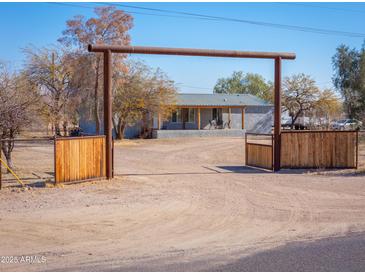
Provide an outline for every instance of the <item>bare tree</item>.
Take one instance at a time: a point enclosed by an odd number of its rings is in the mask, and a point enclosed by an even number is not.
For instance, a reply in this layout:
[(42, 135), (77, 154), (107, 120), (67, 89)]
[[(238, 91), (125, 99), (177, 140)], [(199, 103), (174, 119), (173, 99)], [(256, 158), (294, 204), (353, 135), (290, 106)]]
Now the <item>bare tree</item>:
[(27, 58), (25, 71), (30, 80), (39, 88), (40, 93), (42, 96), (42, 114), (53, 124), (56, 134), (57, 135), (61, 135), (61, 126), (64, 131), (64, 135), (67, 135), (67, 128), (70, 121), (75, 121), (75, 112), (76, 106), (74, 102), (77, 93), (78, 87), (73, 78), (77, 73), (73, 65), (75, 61), (72, 55), (69, 54), (63, 50), (57, 49), (49, 49), (45, 48), (41, 49), (28, 48), (25, 51)]
[[(93, 109), (93, 114), (96, 126), (96, 133), (100, 134), (100, 126), (101, 122), (100, 113), (101, 106), (100, 101), (102, 97), (100, 95), (102, 86), (100, 83), (102, 79), (102, 56), (100, 53), (96, 54), (91, 54), (85, 53), (88, 44), (98, 44), (103, 43), (117, 45), (130, 45), (130, 38), (128, 31), (133, 27), (133, 20), (132, 16), (111, 6), (109, 7), (98, 7), (94, 9), (97, 16), (86, 19), (82, 16), (75, 16), (74, 19), (66, 21), (67, 27), (59, 41), (66, 46), (77, 46), (79, 50), (85, 57), (79, 67), (79, 71), (88, 70), (92, 72), (91, 74), (87, 72), (81, 72), (87, 77), (88, 81), (84, 83), (84, 90), (93, 91), (92, 101)], [(123, 70), (123, 66), (122, 59), (126, 56), (118, 53), (113, 59), (115, 70)], [(89, 66), (83, 66), (86, 62)], [(88, 95), (86, 98), (91, 99)]]
[(298, 74), (290, 77), (286, 77), (283, 82), (283, 104), (284, 110), (288, 111), (291, 118), (291, 128), (293, 128), (295, 123), (298, 118), (307, 111), (311, 111), (315, 106), (317, 101), (320, 94), (320, 91), (316, 85), (314, 80), (310, 76), (303, 74)]
[(30, 82), (24, 74), (11, 73), (6, 65), (0, 63), (0, 113), (1, 117), (0, 122), (0, 139), (7, 139), (1, 142), (1, 147), (10, 168), (13, 168), (12, 153), (14, 146), (14, 139), (30, 122), (35, 113), (38, 99), (35, 86)]

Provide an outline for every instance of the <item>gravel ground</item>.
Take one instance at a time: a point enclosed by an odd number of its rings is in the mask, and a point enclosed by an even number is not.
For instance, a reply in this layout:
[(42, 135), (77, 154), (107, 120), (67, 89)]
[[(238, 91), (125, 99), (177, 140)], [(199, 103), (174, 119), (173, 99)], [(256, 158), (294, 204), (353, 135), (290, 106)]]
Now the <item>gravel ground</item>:
[[(222, 267), (235, 263), (242, 258), (280, 247), (292, 242), (305, 243), (328, 237), (337, 237), (365, 231), (365, 181), (363, 173), (355, 175), (352, 170), (327, 172), (323, 175), (299, 170), (290, 171), (284, 170), (275, 174), (257, 169), (244, 167), (244, 140), (239, 138), (192, 138), (190, 139), (125, 141), (115, 145), (116, 178), (109, 182), (103, 181), (55, 187), (31, 187), (27, 189), (14, 188), (8, 182), (0, 193), (0, 256), (45, 256), (46, 263), (0, 263), (0, 270), (41, 270), (186, 270), (195, 271), (211, 269), (218, 270)], [(50, 174), (53, 163), (52, 147), (46, 145), (41, 148), (25, 148), (26, 156), (33, 160), (23, 160), (29, 170), (37, 170), (36, 174)], [(360, 150), (360, 158), (364, 167), (364, 150)], [(20, 163), (23, 154), (19, 148), (17, 159)]]

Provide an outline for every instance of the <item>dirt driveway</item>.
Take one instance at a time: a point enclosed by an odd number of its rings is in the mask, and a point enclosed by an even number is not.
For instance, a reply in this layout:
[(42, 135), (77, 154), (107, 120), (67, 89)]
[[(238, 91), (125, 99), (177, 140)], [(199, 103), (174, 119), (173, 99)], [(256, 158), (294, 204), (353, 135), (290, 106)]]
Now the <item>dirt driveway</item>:
[(273, 173), (244, 167), (244, 141), (239, 138), (201, 138), (195, 139), (155, 140), (128, 141), (115, 145), (116, 178), (110, 182), (100, 182), (65, 186), (61, 188), (33, 188), (23, 191), (13, 188), (6, 188), (0, 192), (0, 256), (45, 256), (47, 263), (0, 263), (0, 270), (177, 270), (198, 270), (212, 269), (216, 266), (233, 262), (238, 258), (295, 241), (310, 241), (324, 237), (345, 235), (349, 233), (365, 231), (365, 179), (363, 175), (351, 176), (336, 172), (325, 175), (306, 174), (300, 171)]

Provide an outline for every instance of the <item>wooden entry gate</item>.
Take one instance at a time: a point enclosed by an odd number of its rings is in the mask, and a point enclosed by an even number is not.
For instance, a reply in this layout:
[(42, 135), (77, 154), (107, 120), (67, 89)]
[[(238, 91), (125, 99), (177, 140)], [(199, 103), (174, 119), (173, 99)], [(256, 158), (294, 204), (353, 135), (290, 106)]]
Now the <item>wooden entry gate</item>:
[[(273, 135), (271, 134), (260, 134), (246, 133), (245, 138), (245, 155), (246, 165), (249, 166), (258, 167), (266, 169), (273, 170), (274, 166)], [(251, 136), (253, 138), (247, 138)]]
[[(358, 168), (358, 131), (282, 131), (280, 137), (280, 168)], [(274, 145), (273, 134), (253, 134), (247, 133), (245, 143), (246, 165), (268, 169), (272, 170), (274, 166)], [(253, 141), (247, 141), (247, 135), (259, 136)], [(263, 142), (264, 136), (271, 137), (271, 144), (270, 139)]]
[(73, 182), (77, 182), (106, 177), (106, 164), (105, 141), (105, 136), (85, 136), (83, 137), (73, 137), (55, 138), (54, 145), (54, 163), (55, 181), (56, 183)]

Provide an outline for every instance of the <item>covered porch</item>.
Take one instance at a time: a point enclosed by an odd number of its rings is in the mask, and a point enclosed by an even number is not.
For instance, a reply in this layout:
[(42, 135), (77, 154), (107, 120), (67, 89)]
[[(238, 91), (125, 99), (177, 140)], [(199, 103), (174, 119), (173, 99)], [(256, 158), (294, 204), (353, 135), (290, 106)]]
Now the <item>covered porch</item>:
[(161, 120), (161, 115), (157, 114), (154, 130), (220, 130), (224, 129), (231, 130), (245, 130), (245, 106), (198, 106), (186, 106), (178, 106), (175, 111), (171, 114), (170, 118), (166, 120)]

